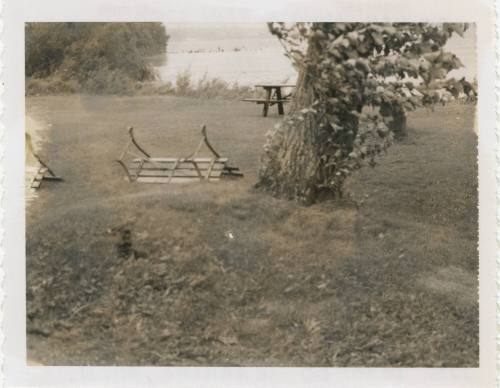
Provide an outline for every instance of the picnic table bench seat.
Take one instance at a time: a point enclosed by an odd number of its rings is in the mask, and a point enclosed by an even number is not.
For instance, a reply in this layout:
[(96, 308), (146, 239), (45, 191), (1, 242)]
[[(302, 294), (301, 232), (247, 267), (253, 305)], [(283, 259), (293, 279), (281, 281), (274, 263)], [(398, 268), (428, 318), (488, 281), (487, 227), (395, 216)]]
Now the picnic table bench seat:
[(278, 103), (284, 103), (291, 102), (291, 99), (287, 98), (287, 99), (284, 98), (279, 100), (275, 99), (274, 99), (270, 101), (266, 99), (250, 98), (246, 98), (241, 101), (252, 102), (256, 102), (257, 104), (261, 104), (268, 103), (271, 105)]
[[(218, 181), (223, 178), (235, 178), (244, 176), (239, 172), (239, 168), (228, 165), (228, 158), (221, 157), (213, 148), (209, 142), (207, 136), (205, 124), (202, 128), (202, 138), (195, 152), (186, 157), (153, 157), (138, 144), (134, 136), (133, 127), (129, 127), (129, 140), (125, 148), (117, 162), (123, 167), (129, 182), (156, 183), (185, 183), (205, 181)], [(197, 155), (203, 145), (206, 145), (212, 154), (212, 157), (197, 157)], [(128, 154), (136, 157), (126, 162), (125, 158)]]

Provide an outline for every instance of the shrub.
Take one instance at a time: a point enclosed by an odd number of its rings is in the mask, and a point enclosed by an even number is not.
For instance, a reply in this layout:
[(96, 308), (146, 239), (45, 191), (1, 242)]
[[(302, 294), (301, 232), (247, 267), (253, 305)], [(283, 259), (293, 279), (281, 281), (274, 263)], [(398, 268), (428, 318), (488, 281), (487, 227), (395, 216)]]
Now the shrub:
[[(126, 93), (133, 91), (135, 83), (153, 80), (156, 76), (147, 60), (147, 56), (161, 53), (165, 51), (168, 38), (164, 26), (160, 23), (27, 23), (25, 27), (26, 37), (25, 45), (26, 57), (25, 69), (27, 78), (36, 79), (55, 78), (49, 83), (68, 82), (73, 86), (80, 85), (82, 91), (97, 93)], [(30, 88), (25, 91), (29, 94), (34, 88), (49, 85), (30, 81)]]
[(60, 77), (54, 76), (56, 77), (44, 78), (28, 78), (26, 81), (26, 91), (27, 95), (35, 95), (58, 94), (69, 94), (77, 92), (82, 89), (76, 80), (69, 80), (63, 81)]
[(181, 95), (188, 96), (192, 95), (191, 78), (190, 73), (187, 71), (182, 72), (184, 73), (179, 73), (177, 76), (176, 81), (175, 94)]

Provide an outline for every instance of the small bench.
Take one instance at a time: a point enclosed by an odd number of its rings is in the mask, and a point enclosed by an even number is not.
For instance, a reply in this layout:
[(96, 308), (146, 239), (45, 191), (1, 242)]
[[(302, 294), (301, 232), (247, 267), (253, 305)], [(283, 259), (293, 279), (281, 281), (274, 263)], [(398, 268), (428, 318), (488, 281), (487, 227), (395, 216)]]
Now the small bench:
[(59, 177), (34, 153), (32, 153), (37, 160), (41, 165), (38, 169), (31, 183), (30, 187), (34, 189), (38, 189), (41, 185), (43, 180), (56, 181), (63, 181), (63, 178)]
[[(129, 127), (129, 141), (117, 162), (123, 167), (129, 182), (156, 183), (185, 183), (205, 181), (218, 181), (222, 178), (235, 178), (244, 176), (239, 172), (239, 168), (228, 166), (228, 158), (222, 158), (213, 148), (209, 142), (207, 136), (205, 124), (202, 128), (202, 138), (195, 152), (186, 157), (153, 157), (140, 146), (135, 139), (133, 131), (133, 127)], [(197, 157), (197, 155), (203, 145), (206, 145), (214, 157)], [(135, 156), (132, 160), (124, 161), (127, 155)], [(133, 151), (140, 151), (138, 154)]]

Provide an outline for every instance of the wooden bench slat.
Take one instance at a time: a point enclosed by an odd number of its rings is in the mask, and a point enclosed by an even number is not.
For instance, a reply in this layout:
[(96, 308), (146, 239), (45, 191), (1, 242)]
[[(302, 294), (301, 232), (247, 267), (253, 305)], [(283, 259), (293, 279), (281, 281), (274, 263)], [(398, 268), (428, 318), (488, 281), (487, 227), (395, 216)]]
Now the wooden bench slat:
[[(133, 165), (130, 165), (129, 168), (130, 171), (170, 171), (174, 168), (171, 167), (153, 166), (144, 166), (144, 167), (140, 169)], [(186, 170), (188, 171), (195, 170), (197, 169), (193, 166), (184, 166), (180, 167), (178, 166), (177, 165), (176, 170), (180, 170), (182, 171)], [(216, 165), (218, 166), (214, 166), (213, 170), (224, 170), (224, 165)], [(198, 170), (202, 171), (206, 171), (208, 170), (208, 166), (202, 166), (201, 168), (199, 164), (198, 166)], [(228, 169), (231, 170), (233, 169)]]
[[(157, 157), (153, 158), (149, 158), (151, 161), (159, 163), (174, 163), (178, 160), (183, 158), (168, 158)], [(207, 163), (211, 162), (213, 158), (203, 158), (202, 157), (193, 159), (196, 162), (203, 163)], [(218, 158), (217, 160), (216, 158), (216, 163), (226, 163), (228, 160), (228, 158)], [(138, 163), (142, 160), (144, 159), (141, 158), (137, 158), (132, 160), (133, 163)]]
[(294, 88), (297, 86), (294, 84), (257, 84), (259, 85), (254, 85), (255, 87), (268, 88)]
[[(146, 163), (142, 166), (142, 170), (172, 170), (174, 167), (174, 163), (167, 162), (169, 163)], [(196, 166), (192, 163), (186, 162), (181, 162), (183, 163), (178, 163), (175, 169), (178, 170), (194, 170)], [(210, 163), (196, 163), (199, 170), (206, 170), (210, 167)], [(214, 169), (221, 170), (225, 167), (225, 163), (214, 163)], [(129, 163), (129, 169), (140, 169), (140, 163)]]
[(207, 180), (201, 180), (197, 177), (171, 177), (173, 178), (165, 177), (139, 177), (136, 182), (147, 183), (158, 183), (162, 184), (169, 183), (191, 183), (211, 181), (218, 181), (221, 179), (218, 177), (211, 177)]
[(290, 99), (269, 99), (271, 100), (263, 99), (253, 99), (247, 98), (249, 99), (244, 99), (241, 101), (249, 102), (264, 103), (268, 103), (272, 104), (277, 103), (284, 103), (293, 101)]
[(32, 180), (31, 187), (31, 188), (35, 188), (35, 189), (40, 187), (42, 181), (40, 180), (34, 180), (33, 182)]
[[(143, 170), (139, 172), (139, 177), (168, 177), (172, 174), (172, 170), (163, 171), (153, 170)], [(196, 170), (175, 170), (173, 176), (176, 177), (197, 177), (197, 179), (200, 179)], [(223, 171), (221, 170), (212, 170), (210, 173), (210, 177), (218, 177), (222, 175)], [(136, 171), (131, 170), (131, 175), (136, 175)]]
[(51, 181), (61, 181), (64, 179), (58, 176), (54, 176), (46, 175), (47, 176), (43, 176), (43, 179)]
[[(141, 168), (136, 164), (131, 164), (127, 167), (132, 170), (138, 171), (137, 170), (145, 171), (149, 170), (156, 171), (170, 171), (173, 169), (173, 165), (171, 166), (164, 165), (146, 164)], [(195, 166), (191, 163), (180, 163), (176, 166), (176, 170), (196, 170)], [(202, 164), (198, 163), (197, 166), (200, 171), (205, 171), (209, 169), (210, 163), (204, 163)], [(221, 163), (216, 163), (213, 167), (214, 170), (223, 170), (225, 167), (225, 165)]]

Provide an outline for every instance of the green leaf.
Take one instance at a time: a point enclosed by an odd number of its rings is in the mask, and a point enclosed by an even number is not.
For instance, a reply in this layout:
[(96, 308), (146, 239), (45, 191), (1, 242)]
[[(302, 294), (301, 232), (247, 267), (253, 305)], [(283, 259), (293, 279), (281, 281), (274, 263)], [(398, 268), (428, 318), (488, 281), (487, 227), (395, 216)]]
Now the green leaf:
[(373, 31), (371, 34), (371, 36), (377, 46), (382, 46), (384, 43), (384, 41), (381, 33), (377, 32), (378, 31)]

